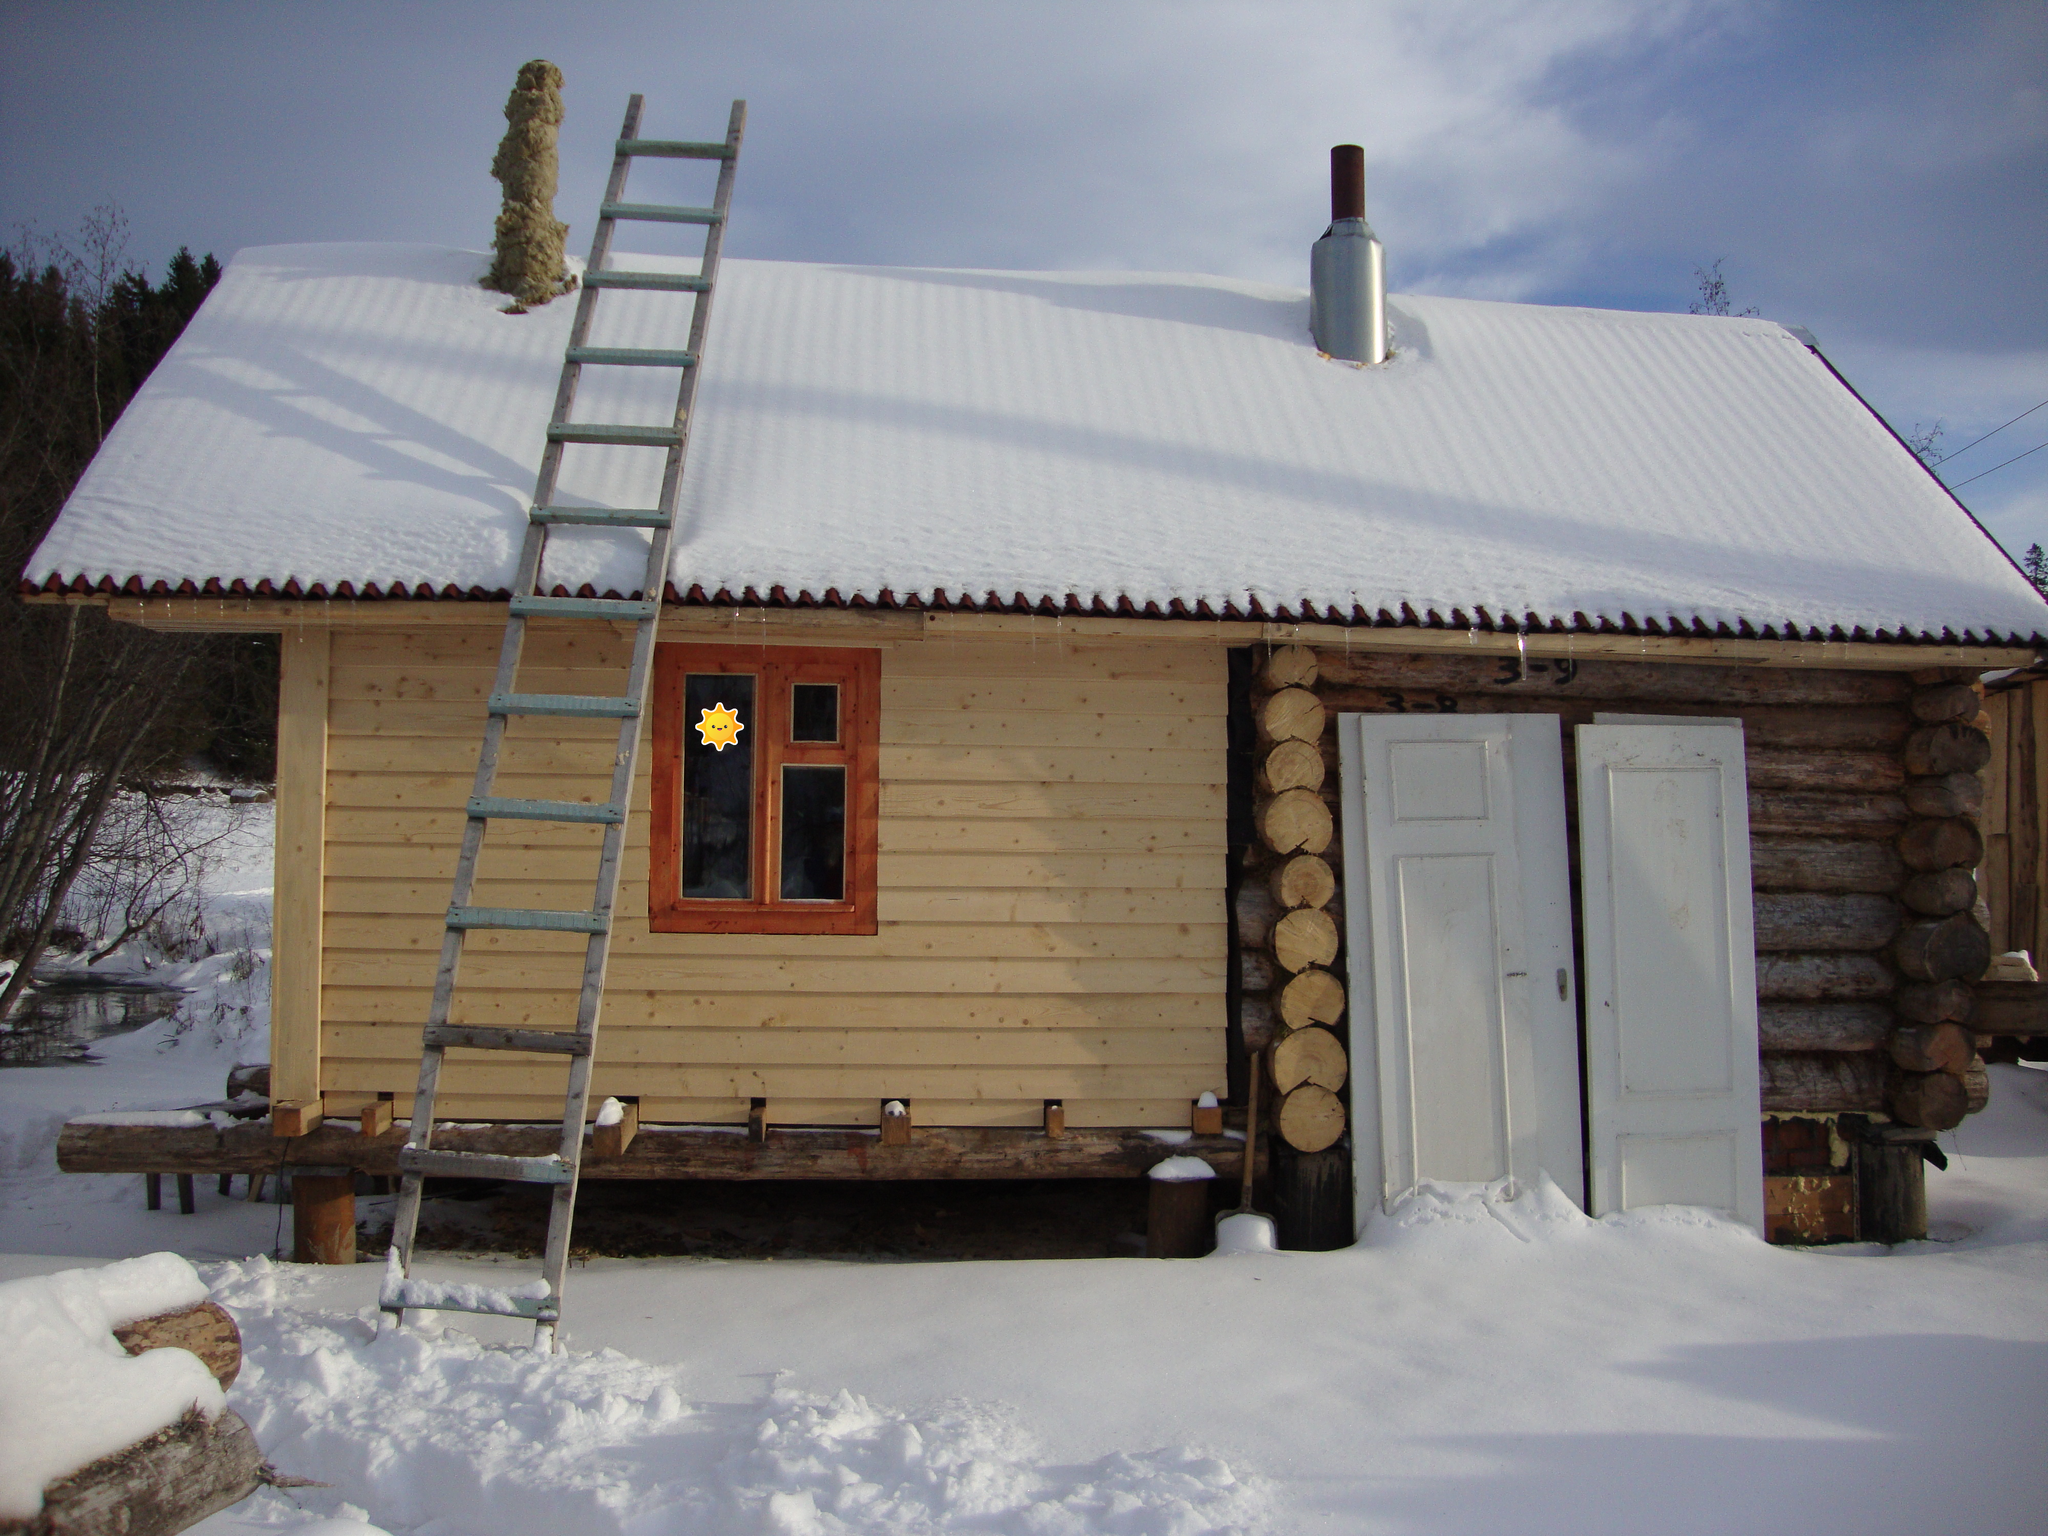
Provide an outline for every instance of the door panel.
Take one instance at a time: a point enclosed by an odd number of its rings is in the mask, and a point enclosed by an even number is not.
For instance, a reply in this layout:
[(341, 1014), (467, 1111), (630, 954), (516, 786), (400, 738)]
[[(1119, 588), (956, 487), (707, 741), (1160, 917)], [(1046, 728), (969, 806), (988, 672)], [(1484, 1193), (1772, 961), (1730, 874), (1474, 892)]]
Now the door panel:
[(1353, 1036), (1353, 1130), (1360, 1194), (1390, 1201), (1423, 1180), (1474, 1182), (1546, 1171), (1576, 1200), (1582, 1198), (1580, 1108), (1559, 724), (1556, 716), (1343, 716), (1340, 726)]
[(1762, 1229), (1759, 1077), (1747, 812), (1742, 735), (1739, 725), (1650, 722), (1580, 725), (1577, 737), (1587, 990), (1587, 1089), (1593, 1213), (1664, 1203), (1700, 1204), (1724, 1210)]

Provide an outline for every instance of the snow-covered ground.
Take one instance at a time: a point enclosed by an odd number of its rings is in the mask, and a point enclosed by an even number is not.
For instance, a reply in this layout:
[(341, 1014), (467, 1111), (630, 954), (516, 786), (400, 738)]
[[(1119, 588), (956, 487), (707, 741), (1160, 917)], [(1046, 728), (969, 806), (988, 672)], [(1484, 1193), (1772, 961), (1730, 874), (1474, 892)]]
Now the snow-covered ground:
[[(179, 1017), (103, 1045), (100, 1067), (0, 1070), (0, 1279), (167, 1248), (191, 1256), (245, 1331), (246, 1368), (228, 1396), (280, 1470), (333, 1486), (266, 1491), (197, 1528), (215, 1536), (350, 1519), (417, 1536), (981, 1531), (1027, 1536), (1191, 1536), (1195, 1532), (1575, 1533), (1810, 1531), (2040, 1533), (2048, 1495), (2048, 1072), (1994, 1067), (1991, 1108), (1943, 1139), (1951, 1169), (1928, 1173), (1935, 1239), (1905, 1246), (1784, 1251), (1698, 1211), (1662, 1210), (1592, 1223), (1545, 1190), (1508, 1203), (1481, 1189), (1426, 1190), (1339, 1254), (1249, 1253), (1192, 1262), (1125, 1260), (888, 1264), (615, 1260), (575, 1271), (568, 1296), (570, 1353), (541, 1359), (519, 1348), (523, 1325), (464, 1317), (379, 1335), (373, 1325), (378, 1266), (333, 1270), (271, 1263), (281, 1210), (222, 1199), (202, 1180), (197, 1216), (143, 1212), (138, 1178), (58, 1175), (50, 1158), (56, 1126), (71, 1111), (167, 1106), (217, 1096), (230, 1061), (262, 1054), (261, 1005), (203, 969)], [(504, 1282), (529, 1278), (528, 1266), (449, 1260), (420, 1266), (427, 1278)]]

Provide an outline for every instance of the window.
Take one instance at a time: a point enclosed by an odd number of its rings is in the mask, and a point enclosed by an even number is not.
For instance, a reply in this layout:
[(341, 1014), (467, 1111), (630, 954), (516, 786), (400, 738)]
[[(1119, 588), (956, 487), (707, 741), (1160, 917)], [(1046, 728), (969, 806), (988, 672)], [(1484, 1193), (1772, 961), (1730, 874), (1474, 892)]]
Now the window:
[(853, 649), (662, 644), (655, 650), (649, 922), (657, 932), (875, 934), (879, 652)]

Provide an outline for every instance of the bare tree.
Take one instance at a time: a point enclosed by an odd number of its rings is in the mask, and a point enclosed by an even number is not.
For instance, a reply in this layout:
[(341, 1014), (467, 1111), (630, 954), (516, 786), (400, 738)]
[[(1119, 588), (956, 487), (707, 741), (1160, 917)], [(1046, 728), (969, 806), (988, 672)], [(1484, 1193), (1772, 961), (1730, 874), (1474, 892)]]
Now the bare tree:
[(0, 735), (0, 952), (20, 959), (0, 990), (2, 1017), (28, 982), (84, 871), (109, 848), (109, 819), (125, 784), (161, 776), (204, 742), (206, 721), (199, 705), (211, 655), (208, 640), (150, 632), (110, 622), (95, 606), (27, 604), (18, 589), (25, 564), (118, 414), (203, 298), (220, 268), (180, 252), (162, 289), (127, 268), (124, 221), (116, 209), (102, 207), (85, 221), (77, 247), (24, 233), (13, 250), (0, 252), (0, 696), (8, 701), (9, 725)]
[(1718, 258), (1708, 267), (1696, 267), (1697, 296), (1688, 307), (1688, 313), (1697, 315), (1759, 317), (1759, 312), (1753, 305), (1737, 312), (1732, 310), (1727, 283), (1721, 270), (1725, 258)]

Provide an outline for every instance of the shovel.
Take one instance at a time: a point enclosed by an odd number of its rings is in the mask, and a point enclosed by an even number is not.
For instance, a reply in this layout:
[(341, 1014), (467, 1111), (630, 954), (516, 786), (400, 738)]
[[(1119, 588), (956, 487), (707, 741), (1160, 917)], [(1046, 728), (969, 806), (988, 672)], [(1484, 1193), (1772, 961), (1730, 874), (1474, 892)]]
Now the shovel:
[(1252, 1208), (1260, 1094), (1260, 1053), (1253, 1053), (1250, 1058), (1248, 1104), (1239, 1204), (1236, 1209), (1220, 1212), (1216, 1218), (1217, 1234), (1216, 1253), (1270, 1252), (1277, 1246), (1274, 1225), (1270, 1217)]

